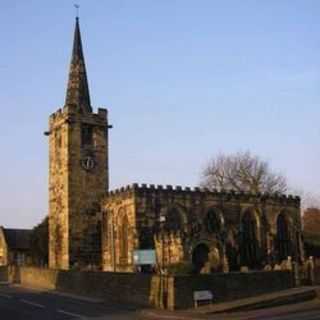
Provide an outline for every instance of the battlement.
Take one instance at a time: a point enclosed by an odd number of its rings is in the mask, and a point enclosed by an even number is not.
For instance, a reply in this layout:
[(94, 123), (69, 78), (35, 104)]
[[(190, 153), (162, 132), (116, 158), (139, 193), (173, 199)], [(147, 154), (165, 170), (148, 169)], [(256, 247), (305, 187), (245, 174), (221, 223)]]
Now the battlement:
[(83, 114), (78, 113), (68, 106), (63, 107), (65, 108), (60, 108), (55, 112), (50, 115), (49, 120), (50, 127), (54, 127), (56, 128), (66, 122), (70, 124), (77, 121), (78, 118), (81, 122), (85, 122), (94, 125), (102, 126), (106, 126), (108, 113), (107, 109), (99, 108), (98, 109), (97, 113), (92, 112)]
[(55, 120), (62, 117), (64, 115), (64, 111), (63, 108), (59, 108), (59, 109), (50, 115), (50, 120)]
[(191, 188), (187, 186), (183, 187), (179, 185), (174, 186), (172, 185), (166, 185), (144, 184), (133, 183), (133, 184), (113, 190), (107, 193), (107, 197), (115, 197), (126, 194), (138, 193), (140, 195), (147, 194), (149, 195), (153, 193), (166, 195), (166, 194), (170, 193), (174, 195), (195, 196), (212, 196), (220, 198), (225, 198), (229, 200), (234, 199), (241, 199), (245, 200), (249, 199), (272, 200), (283, 203), (293, 203), (296, 205), (300, 205), (300, 197), (291, 195), (274, 193), (276, 194), (260, 193), (255, 194), (247, 192), (240, 192), (233, 190), (220, 190), (196, 187)]

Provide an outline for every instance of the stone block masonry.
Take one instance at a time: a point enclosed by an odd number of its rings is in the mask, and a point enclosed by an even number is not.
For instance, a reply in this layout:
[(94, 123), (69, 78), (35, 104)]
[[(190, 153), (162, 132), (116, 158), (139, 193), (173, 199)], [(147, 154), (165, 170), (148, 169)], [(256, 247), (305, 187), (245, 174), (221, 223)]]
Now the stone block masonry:
[(292, 273), (287, 271), (262, 272), (255, 272), (243, 273), (237, 272), (224, 274), (222, 273), (208, 275), (186, 276), (178, 276), (174, 278), (172, 292), (173, 290), (173, 304), (168, 306), (172, 309), (183, 309), (193, 307), (193, 291), (210, 290), (213, 294), (213, 302), (222, 302), (255, 296), (261, 294), (279, 291), (295, 287), (294, 286), (294, 279)]
[[(109, 192), (102, 201), (102, 267), (104, 271), (133, 272), (135, 267), (131, 258), (134, 250), (141, 249), (155, 249), (157, 258), (157, 267), (166, 268), (180, 264), (189, 265), (199, 274), (202, 269), (208, 272), (239, 271), (243, 265), (252, 270), (261, 270), (268, 264), (272, 265), (279, 264), (290, 256), (296, 261), (303, 261), (303, 250), (301, 234), (300, 199), (296, 197), (274, 194), (253, 194), (231, 191), (221, 191), (177, 186), (147, 185), (134, 184), (123, 188)], [(161, 215), (166, 223), (159, 223)]]
[[(169, 310), (192, 308), (194, 304), (193, 299), (193, 291), (208, 290), (212, 291), (214, 298), (214, 302), (221, 302), (254, 296), (261, 294), (288, 289), (294, 287), (294, 280), (291, 272), (283, 271), (235, 273), (188, 276), (167, 276), (162, 278), (158, 275), (153, 274), (106, 272), (69, 271), (28, 267), (12, 268), (0, 267), (0, 281), (8, 281), (17, 283), (26, 286), (52, 290), (95, 298), (99, 298), (115, 304), (133, 305), (139, 308), (152, 307), (161, 308), (165, 305)], [(163, 305), (163, 295), (167, 299)]]

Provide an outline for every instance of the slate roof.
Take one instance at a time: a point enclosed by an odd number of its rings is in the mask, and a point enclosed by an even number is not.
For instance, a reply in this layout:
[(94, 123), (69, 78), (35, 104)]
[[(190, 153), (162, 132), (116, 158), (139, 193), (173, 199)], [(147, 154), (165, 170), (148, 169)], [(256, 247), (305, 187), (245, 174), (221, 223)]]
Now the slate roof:
[(30, 244), (31, 230), (29, 229), (15, 229), (3, 228), (4, 235), (8, 246), (11, 249), (29, 250), (30, 248)]

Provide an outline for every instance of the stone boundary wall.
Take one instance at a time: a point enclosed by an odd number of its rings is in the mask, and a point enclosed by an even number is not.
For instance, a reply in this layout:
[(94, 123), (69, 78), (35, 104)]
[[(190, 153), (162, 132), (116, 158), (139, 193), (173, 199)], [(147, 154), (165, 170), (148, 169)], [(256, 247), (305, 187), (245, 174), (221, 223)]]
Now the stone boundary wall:
[(40, 288), (49, 289), (53, 290), (57, 288), (57, 282), (60, 271), (52, 269), (39, 268), (29, 267), (20, 267), (17, 271), (18, 278), (20, 283), (25, 286)]
[(169, 309), (185, 309), (194, 307), (193, 291), (210, 290), (214, 294), (214, 302), (220, 302), (253, 296), (260, 294), (282, 290), (294, 287), (294, 281), (293, 274), (288, 271), (281, 271), (215, 274), (208, 275), (162, 276), (149, 274), (78, 271), (68, 271), (30, 267), (0, 267), (0, 282), (5, 281), (19, 283), (24, 286), (35, 287), (97, 298), (116, 304), (134, 305), (136, 307), (152, 307), (163, 308), (163, 301), (162, 296), (166, 297), (165, 305)]
[(60, 291), (62, 292), (98, 298), (118, 304), (132, 304), (145, 307), (154, 304), (150, 300), (151, 285), (152, 281), (152, 276), (143, 274), (127, 273), (96, 272), (86, 271), (69, 271), (49, 269), (45, 269), (30, 267), (20, 267), (19, 272), (20, 282), (22, 285)]
[(315, 277), (314, 281), (316, 285), (320, 285), (320, 266), (316, 266), (314, 270), (314, 279)]
[(193, 297), (193, 291), (210, 290), (213, 294), (214, 298), (214, 302), (221, 302), (244, 298), (261, 294), (273, 292), (288, 289), (294, 287), (294, 278), (292, 273), (288, 271), (267, 271), (265, 272), (252, 272), (244, 273), (236, 272), (232, 273), (190, 276), (178, 276), (174, 278), (173, 290), (174, 292), (173, 301), (168, 300), (168, 305), (170, 309), (173, 309), (173, 304), (175, 309), (179, 309), (190, 308), (194, 306)]
[(8, 272), (8, 267), (6, 266), (0, 266), (0, 282), (7, 282), (9, 281)]

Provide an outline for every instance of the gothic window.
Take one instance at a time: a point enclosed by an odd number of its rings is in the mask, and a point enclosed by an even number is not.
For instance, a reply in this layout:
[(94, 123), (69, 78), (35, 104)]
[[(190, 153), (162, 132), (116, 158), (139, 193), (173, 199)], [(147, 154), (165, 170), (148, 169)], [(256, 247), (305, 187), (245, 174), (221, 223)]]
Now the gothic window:
[(221, 232), (222, 228), (222, 224), (223, 222), (221, 217), (219, 214), (219, 213), (212, 209), (210, 209), (207, 214), (205, 221), (207, 231), (210, 233), (217, 233)]
[(167, 215), (166, 217), (166, 221), (165, 225), (166, 229), (174, 231), (181, 230), (182, 228), (182, 223), (180, 214), (178, 210), (174, 208), (174, 209), (169, 210)]
[(128, 220), (127, 215), (124, 215), (121, 221), (120, 230), (120, 236), (119, 240), (120, 244), (120, 256), (121, 260), (123, 263), (127, 263), (128, 257), (128, 226)]
[(207, 245), (203, 243), (199, 243), (194, 249), (192, 253), (192, 261), (194, 272), (195, 273), (197, 274), (200, 273), (201, 269), (205, 266), (209, 259), (209, 251), (210, 251)]
[(82, 124), (81, 127), (81, 145), (82, 147), (87, 146), (89, 146), (93, 144), (93, 127), (90, 125), (86, 124)]
[(281, 261), (292, 255), (292, 245), (289, 224), (286, 215), (282, 213), (278, 215), (277, 222), (277, 241), (278, 257)]
[(152, 231), (152, 229), (146, 226), (144, 227), (142, 227), (141, 231), (139, 234), (139, 245), (140, 249), (153, 249), (155, 248), (154, 239), (154, 234)]
[(241, 263), (243, 266), (247, 266), (252, 269), (259, 267), (259, 253), (258, 230), (258, 225), (256, 216), (251, 211), (247, 211), (242, 218), (240, 227), (241, 237)]

